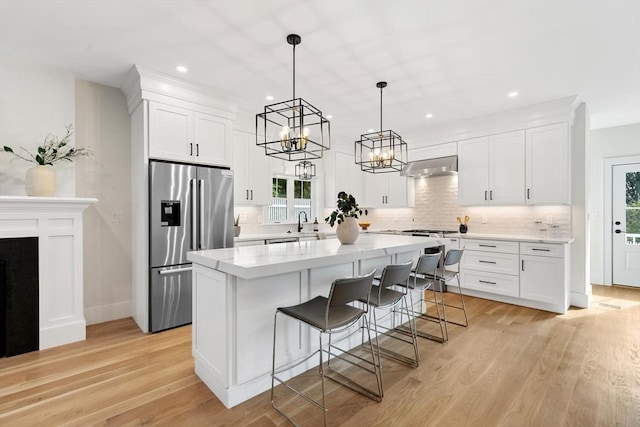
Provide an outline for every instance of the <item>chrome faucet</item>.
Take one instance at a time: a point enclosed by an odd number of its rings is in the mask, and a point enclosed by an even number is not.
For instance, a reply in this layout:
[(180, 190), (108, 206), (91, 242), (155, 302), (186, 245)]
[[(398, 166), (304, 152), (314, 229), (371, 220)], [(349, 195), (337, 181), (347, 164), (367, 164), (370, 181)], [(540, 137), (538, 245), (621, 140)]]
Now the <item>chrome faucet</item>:
[(302, 231), (303, 227), (301, 221), (301, 215), (304, 214), (305, 220), (304, 218), (304, 222), (308, 222), (308, 218), (306, 213), (305, 211), (301, 211), (298, 216), (298, 227), (297, 231), (300, 232)]

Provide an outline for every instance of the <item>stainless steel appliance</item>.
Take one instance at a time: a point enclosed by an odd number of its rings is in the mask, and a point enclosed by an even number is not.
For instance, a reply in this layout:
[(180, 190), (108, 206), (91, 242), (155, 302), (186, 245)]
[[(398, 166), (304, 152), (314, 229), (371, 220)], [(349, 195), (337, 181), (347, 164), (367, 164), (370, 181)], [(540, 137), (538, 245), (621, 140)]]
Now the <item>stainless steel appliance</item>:
[[(448, 249), (446, 243), (448, 239), (446, 236), (458, 233), (458, 231), (437, 229), (413, 229), (411, 230), (403, 230), (402, 233), (407, 235), (428, 237), (439, 238), (443, 239), (443, 244), (435, 247), (425, 248), (425, 254), (431, 254), (441, 252), (440, 260), (438, 264), (439, 270), (443, 267), (445, 255)], [(445, 284), (441, 282), (435, 283), (434, 289), (437, 291), (446, 291)]]
[(191, 323), (192, 305), (191, 265), (186, 258), (186, 252), (193, 250), (233, 247), (233, 172), (226, 169), (158, 161), (150, 161), (149, 168), (149, 247), (149, 317), (150, 331), (155, 332)]

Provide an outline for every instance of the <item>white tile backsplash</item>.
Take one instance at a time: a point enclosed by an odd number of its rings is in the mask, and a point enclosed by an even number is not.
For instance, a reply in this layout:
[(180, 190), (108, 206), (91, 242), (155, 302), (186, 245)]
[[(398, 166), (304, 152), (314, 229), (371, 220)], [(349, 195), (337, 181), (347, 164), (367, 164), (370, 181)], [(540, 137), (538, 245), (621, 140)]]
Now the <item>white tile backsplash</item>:
[[(549, 220), (560, 226), (560, 232), (563, 237), (569, 237), (571, 214), (570, 206), (459, 206), (458, 198), (457, 176), (440, 176), (442, 177), (420, 178), (415, 181), (415, 208), (379, 209), (370, 209), (364, 220), (372, 223), (371, 230), (428, 228), (454, 230), (459, 228), (455, 217), (468, 215), (470, 219), (468, 226), (471, 233), (527, 235), (536, 236), (537, 227), (533, 220), (539, 219), (545, 223)], [(262, 225), (263, 207), (236, 207), (236, 213), (241, 215), (240, 223), (243, 233), (249, 234), (258, 233), (277, 233), (295, 229), (296, 225)], [(318, 217), (320, 231), (328, 231), (332, 229), (322, 219), (330, 213), (332, 209), (325, 209), (322, 216)], [(305, 224), (305, 230), (312, 229), (311, 223)]]

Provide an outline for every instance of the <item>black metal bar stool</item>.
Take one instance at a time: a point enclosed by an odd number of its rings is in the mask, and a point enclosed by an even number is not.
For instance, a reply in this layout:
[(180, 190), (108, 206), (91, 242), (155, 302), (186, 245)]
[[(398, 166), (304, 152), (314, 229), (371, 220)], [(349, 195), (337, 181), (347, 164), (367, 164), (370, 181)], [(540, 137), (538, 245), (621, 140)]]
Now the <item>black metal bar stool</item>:
[[(432, 254), (425, 254), (420, 256), (416, 265), (415, 269), (412, 270), (410, 277), (407, 283), (409, 299), (409, 306), (407, 310), (400, 310), (402, 324), (402, 315), (405, 314), (416, 323), (419, 318), (439, 325), (440, 335), (435, 335), (425, 330), (419, 330), (416, 325), (416, 335), (425, 338), (442, 343), (446, 341), (448, 337), (445, 333), (445, 323), (440, 313), (439, 304), (434, 284), (435, 284), (438, 265), (442, 254), (439, 252)], [(412, 294), (416, 291), (420, 291), (419, 309), (417, 311)], [(436, 312), (435, 316), (428, 314), (428, 303), (433, 304)], [(410, 329), (400, 324), (397, 329), (405, 333), (410, 333)], [(432, 299), (426, 299), (426, 292), (431, 289)], [(404, 283), (399, 283), (398, 286), (405, 286)], [(443, 298), (441, 294), (441, 302)]]
[[(382, 379), (372, 342), (367, 314), (369, 297), (375, 270), (360, 277), (336, 279), (332, 284), (328, 298), (318, 296), (304, 303), (293, 306), (277, 308), (274, 318), (274, 328), (271, 397), (271, 403), (278, 412), (294, 424), (297, 424), (277, 406), (274, 400), (274, 390), (276, 380), (307, 401), (322, 410), (324, 425), (327, 425), (327, 411), (325, 391), (325, 378), (330, 379), (367, 397), (377, 401), (382, 400)], [(319, 332), (319, 349), (302, 359), (285, 365), (276, 369), (276, 327), (279, 313), (303, 322)], [(322, 398), (321, 403), (297, 390), (287, 381), (277, 376), (307, 361), (316, 354), (319, 354), (319, 373), (321, 378)], [(370, 361), (352, 351), (339, 348), (331, 341), (332, 334), (344, 331), (362, 319), (362, 328), (366, 331), (369, 338), (368, 350), (371, 356)], [(346, 372), (335, 371), (330, 363), (332, 357), (346, 362), (374, 375), (376, 379), (377, 392), (366, 387), (346, 376)], [(326, 375), (323, 360), (323, 352), (328, 354), (327, 370), (332, 372), (332, 376)], [(323, 334), (328, 334), (329, 338), (327, 349), (323, 348)], [(361, 308), (349, 304), (356, 301), (366, 302)]]
[[(376, 309), (383, 308), (392, 308), (399, 304), (404, 304), (404, 309), (407, 310), (407, 302), (406, 298), (407, 290), (407, 284), (411, 271), (413, 260), (402, 264), (388, 265), (383, 269), (382, 274), (379, 280), (373, 280), (378, 283), (372, 286), (371, 295), (367, 304), (372, 308), (369, 313), (369, 323), (373, 322), (375, 333), (375, 346), (377, 353), (379, 364), (381, 354), (413, 367), (419, 367), (419, 353), (417, 343), (417, 338), (415, 332), (415, 324), (411, 318), (408, 320), (410, 332), (410, 340), (407, 339), (405, 334), (395, 334), (395, 312), (392, 310), (380, 319), (377, 318)], [(383, 329), (387, 332), (384, 336), (412, 345), (414, 354), (414, 358), (408, 357), (388, 348), (381, 347), (379, 343), (379, 329)], [(393, 316), (391, 329), (381, 325), (381, 321), (389, 315)], [(404, 284), (404, 292), (396, 290), (390, 288), (399, 284)], [(360, 301), (365, 302), (362, 298)]]
[[(435, 275), (427, 275), (427, 277), (444, 282), (452, 280), (454, 278), (456, 279), (457, 289), (460, 300), (460, 305), (455, 305), (447, 303), (443, 293), (442, 296), (443, 317), (445, 324), (445, 332), (448, 339), (448, 325), (449, 323), (464, 327), (468, 327), (468, 319), (463, 295), (461, 291), (459, 274), (460, 272), (460, 261), (463, 255), (464, 249), (450, 249), (447, 253), (440, 272)], [(464, 323), (452, 321), (447, 318), (446, 307), (462, 310), (464, 317)], [(457, 266), (455, 270), (451, 269), (455, 266)]]

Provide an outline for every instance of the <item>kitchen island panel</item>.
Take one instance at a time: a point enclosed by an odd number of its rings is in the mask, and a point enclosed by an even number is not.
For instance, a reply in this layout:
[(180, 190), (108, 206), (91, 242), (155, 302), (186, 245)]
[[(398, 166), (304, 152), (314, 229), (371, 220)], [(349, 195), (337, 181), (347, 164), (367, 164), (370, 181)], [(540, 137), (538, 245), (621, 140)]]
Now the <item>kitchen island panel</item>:
[[(306, 272), (295, 272), (282, 275), (266, 277), (262, 279), (246, 279), (236, 278), (236, 300), (231, 309), (235, 313), (235, 343), (237, 364), (235, 368), (235, 379), (232, 383), (240, 385), (258, 376), (270, 373), (273, 336), (273, 320), (276, 307), (281, 307), (295, 305), (307, 300), (308, 288)], [(280, 316), (278, 320), (278, 337), (288, 337), (285, 341), (280, 342), (276, 353), (277, 360), (294, 360), (307, 352), (306, 344), (308, 331), (297, 321), (285, 316)]]
[[(341, 245), (336, 241), (313, 241), (190, 252), (188, 257), (193, 263), (194, 312), (193, 331), (193, 351), (196, 373), (226, 407), (232, 407), (268, 389), (272, 383), (270, 377), (274, 313), (277, 307), (297, 304), (319, 295), (327, 296), (333, 280), (369, 272), (374, 268), (380, 271), (388, 264), (415, 258), (427, 247), (441, 245), (438, 239), (422, 237), (363, 235), (355, 245)], [(317, 332), (285, 316), (278, 316), (277, 366), (303, 359), (303, 355), (318, 347)], [(317, 365), (317, 358), (311, 358), (281, 377), (285, 378), (297, 375)], [(356, 333), (342, 344), (345, 349), (361, 344), (362, 334)], [(357, 325), (350, 330), (358, 332)]]

